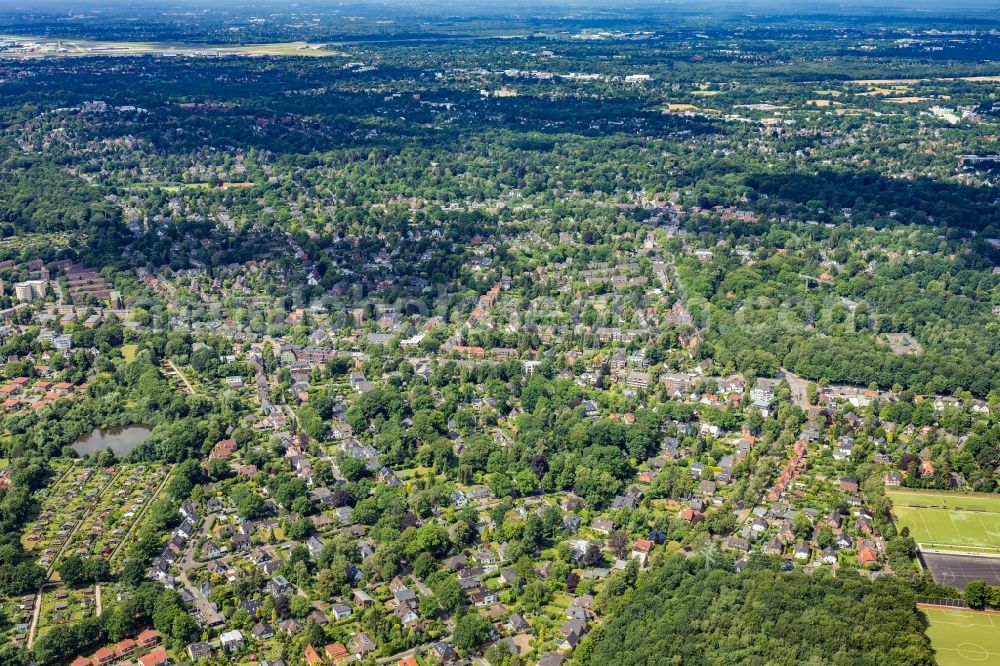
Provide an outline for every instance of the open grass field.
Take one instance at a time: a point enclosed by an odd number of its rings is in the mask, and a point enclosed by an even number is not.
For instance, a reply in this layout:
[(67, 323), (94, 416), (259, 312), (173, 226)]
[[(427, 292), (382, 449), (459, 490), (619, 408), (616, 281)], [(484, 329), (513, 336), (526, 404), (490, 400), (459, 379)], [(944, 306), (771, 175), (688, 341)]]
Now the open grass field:
[(1000, 664), (1000, 615), (960, 609), (938, 608), (927, 608), (922, 608), (929, 620), (928, 634), (936, 652), (937, 663), (943, 666), (965, 666), (975, 664)]
[(976, 553), (1000, 553), (1000, 496), (955, 494), (927, 491), (914, 491), (903, 489), (887, 489), (887, 493), (894, 505), (893, 511), (898, 527), (908, 527), (913, 538), (925, 548), (961, 551)]
[(127, 362), (131, 363), (135, 361), (138, 349), (138, 345), (132, 344), (123, 345), (121, 349), (123, 357)]

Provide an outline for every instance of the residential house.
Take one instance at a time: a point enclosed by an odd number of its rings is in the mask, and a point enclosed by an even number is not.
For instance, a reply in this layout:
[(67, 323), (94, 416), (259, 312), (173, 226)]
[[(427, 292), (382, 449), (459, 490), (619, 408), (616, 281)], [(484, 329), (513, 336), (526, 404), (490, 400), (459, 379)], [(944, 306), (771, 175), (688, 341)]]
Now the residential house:
[(221, 634), (219, 638), (221, 647), (227, 651), (231, 652), (240, 648), (244, 642), (242, 631), (234, 629)]
[(145, 649), (157, 644), (160, 637), (158, 632), (152, 629), (146, 629), (138, 634), (136, 638), (136, 644), (139, 649)]
[(561, 628), (561, 633), (564, 640), (560, 647), (561, 649), (570, 650), (574, 649), (579, 642), (589, 629), (589, 625), (585, 619), (578, 618), (574, 618), (563, 624)]
[(516, 571), (511, 569), (501, 571), (501, 572), (498, 578), (499, 582), (504, 585), (513, 585), (519, 580), (519, 576)]
[(619, 495), (614, 498), (612, 506), (613, 510), (621, 509), (625, 508), (630, 509), (636, 509), (638, 505), (637, 501), (634, 497), (626, 495), (625, 496)]
[(275, 633), (273, 626), (268, 623), (262, 622), (258, 622), (251, 628), (250, 632), (253, 637), (258, 640), (266, 640), (273, 637)]
[(307, 615), (307, 620), (311, 621), (319, 626), (325, 626), (330, 623), (327, 615), (318, 609), (315, 609)]
[(751, 401), (765, 403), (769, 405), (774, 399), (774, 393), (780, 383), (779, 379), (760, 378), (750, 391), (750, 397)]
[(633, 545), (631, 551), (631, 557), (636, 558), (639, 562), (640, 566), (645, 567), (648, 561), (649, 555), (653, 547), (653, 542), (648, 539), (637, 539)]
[(405, 626), (409, 627), (413, 625), (419, 620), (419, 616), (417, 612), (417, 604), (415, 599), (408, 601), (399, 603), (396, 608), (395, 612), (401, 623)]
[(450, 644), (440, 641), (431, 646), (430, 651), (431, 654), (445, 664), (454, 663), (458, 658), (458, 654)]
[(480, 587), (476, 587), (466, 590), (467, 595), (475, 607), (480, 608), (491, 606), (496, 603), (498, 599), (498, 594), (488, 589)]
[(374, 605), (374, 600), (366, 591), (355, 589), (353, 593), (355, 604), (361, 607), (370, 607)]
[(506, 625), (509, 630), (515, 633), (521, 633), (529, 630), (530, 626), (521, 614), (517, 613), (512, 613), (507, 620)]
[(196, 662), (201, 659), (210, 657), (212, 653), (212, 649), (210, 645), (207, 641), (200, 641), (189, 644), (186, 649), (188, 656), (192, 661)]
[(222, 556), (223, 552), (219, 546), (212, 541), (206, 541), (202, 546), (202, 554), (204, 558), (209, 560), (216, 559)]
[(311, 556), (315, 558), (319, 557), (322, 553), (324, 546), (322, 541), (314, 535), (306, 539), (306, 544)]
[(278, 626), (279, 631), (289, 635), (296, 635), (303, 631), (304, 627), (300, 621), (294, 618), (290, 618), (281, 622)]
[(327, 662), (331, 664), (336, 664), (351, 660), (351, 655), (344, 644), (340, 642), (324, 646), (324, 652)]
[(139, 657), (138, 662), (139, 666), (169, 666), (171, 662), (166, 652), (163, 647), (158, 647), (145, 655)]
[(325, 661), (310, 643), (305, 649), (303, 658), (308, 666), (324, 666)]
[(354, 655), (356, 659), (363, 659), (377, 650), (377, 645), (373, 639), (365, 633), (359, 633), (354, 635), (348, 644), (349, 652)]
[(100, 647), (94, 654), (92, 658), (92, 662), (94, 666), (109, 666), (117, 660), (113, 650), (106, 647)]
[(838, 480), (838, 484), (841, 491), (845, 492), (854, 493), (858, 492), (859, 484), (857, 479), (850, 477), (842, 477)]
[(592, 523), (591, 528), (596, 531), (605, 534), (610, 534), (610, 532), (614, 530), (614, 524), (610, 519), (604, 518), (597, 518)]
[(773, 556), (779, 556), (783, 554), (784, 550), (784, 544), (779, 538), (775, 537), (764, 546), (763, 551), (765, 554)]

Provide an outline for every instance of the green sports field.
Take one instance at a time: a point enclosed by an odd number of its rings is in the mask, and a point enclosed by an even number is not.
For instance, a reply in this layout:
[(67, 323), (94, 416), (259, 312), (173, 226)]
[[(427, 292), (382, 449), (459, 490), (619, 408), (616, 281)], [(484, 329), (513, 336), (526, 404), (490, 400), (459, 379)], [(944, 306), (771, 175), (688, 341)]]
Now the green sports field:
[(943, 666), (963, 666), (975, 664), (1000, 664), (1000, 615), (968, 610), (924, 607), (920, 609), (929, 617), (928, 635), (936, 652), (937, 663)]
[(893, 511), (898, 527), (908, 527), (913, 538), (925, 548), (983, 553), (1000, 553), (1000, 496), (955, 494), (927, 491), (914, 491), (903, 489), (887, 489), (887, 493), (893, 503)]

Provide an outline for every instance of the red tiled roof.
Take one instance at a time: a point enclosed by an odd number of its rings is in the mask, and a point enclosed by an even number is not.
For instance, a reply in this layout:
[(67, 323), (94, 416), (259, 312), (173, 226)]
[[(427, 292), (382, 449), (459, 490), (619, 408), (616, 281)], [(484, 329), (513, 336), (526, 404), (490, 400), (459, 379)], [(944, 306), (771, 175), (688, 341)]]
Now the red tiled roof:
[(150, 629), (146, 629), (138, 634), (135, 641), (140, 645), (145, 645), (157, 641), (159, 638), (159, 634), (156, 630)]
[(650, 540), (646, 539), (638, 539), (633, 546), (633, 551), (645, 553), (649, 553), (653, 546), (653, 544)]
[(343, 643), (337, 643), (324, 646), (324, 650), (328, 656), (336, 662), (342, 661), (347, 659), (351, 656), (347, 649)]
[(167, 655), (163, 647), (158, 647), (149, 653), (143, 656), (138, 659), (140, 666), (153, 666), (165, 662), (167, 659)]

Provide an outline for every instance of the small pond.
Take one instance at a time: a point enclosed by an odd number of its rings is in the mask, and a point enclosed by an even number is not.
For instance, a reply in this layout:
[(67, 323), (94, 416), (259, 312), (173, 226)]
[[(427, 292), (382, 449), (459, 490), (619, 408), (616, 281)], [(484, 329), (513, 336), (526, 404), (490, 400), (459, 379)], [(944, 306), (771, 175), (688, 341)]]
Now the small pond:
[(140, 443), (144, 441), (151, 435), (152, 427), (137, 424), (126, 426), (107, 428), (97, 428), (89, 433), (82, 436), (73, 444), (73, 448), (81, 457), (110, 448), (117, 457), (124, 457), (129, 453)]

